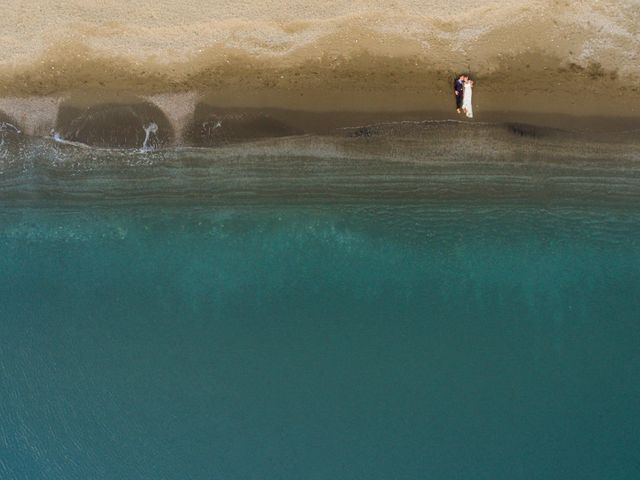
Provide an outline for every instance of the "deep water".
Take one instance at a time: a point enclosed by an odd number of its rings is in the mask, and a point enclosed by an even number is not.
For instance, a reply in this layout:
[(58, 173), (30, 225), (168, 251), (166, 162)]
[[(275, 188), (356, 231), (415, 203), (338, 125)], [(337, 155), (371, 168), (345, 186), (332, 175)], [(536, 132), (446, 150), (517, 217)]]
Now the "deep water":
[(180, 150), (155, 152), (105, 151), (11, 137), (0, 149), (0, 480), (240, 479), (408, 479), (637, 479), (640, 475), (640, 160), (630, 144), (570, 142), (563, 137), (511, 138), (505, 129), (470, 130), (463, 140), (454, 138), (460, 131), (435, 127), (404, 140), (299, 138), (214, 150)]
[(5, 209), (0, 240), (0, 474), (9, 479), (161, 478), (390, 479), (634, 478), (638, 475), (640, 415), (640, 213), (621, 209), (541, 209), (524, 205), (446, 207), (427, 205), (396, 205), (98, 209)]

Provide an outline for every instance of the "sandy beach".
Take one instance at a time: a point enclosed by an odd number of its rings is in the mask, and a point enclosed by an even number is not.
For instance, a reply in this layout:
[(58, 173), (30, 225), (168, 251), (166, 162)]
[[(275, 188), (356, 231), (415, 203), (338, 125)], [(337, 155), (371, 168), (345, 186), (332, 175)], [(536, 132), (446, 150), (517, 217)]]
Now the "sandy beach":
[(0, 37), (5, 48), (0, 52), (0, 113), (30, 134), (46, 134), (60, 122), (59, 108), (63, 106), (82, 109), (97, 105), (129, 105), (147, 101), (164, 112), (176, 129), (187, 128), (199, 104), (213, 108), (278, 109), (317, 112), (428, 112), (430, 118), (449, 118), (452, 113), (451, 80), (456, 73), (467, 70), (476, 79), (475, 108), (477, 120), (544, 119), (543, 124), (556, 124), (552, 117), (559, 114), (588, 118), (615, 117), (634, 125), (640, 114), (639, 11), (634, 0), (561, 2), (548, 0), (526, 0), (462, 2), (457, 12), (444, 0), (381, 2), (350, 2), (335, 0), (320, 6), (308, 0), (273, 4), (252, 1), (211, 5), (195, 1), (137, 2), (129, 6), (112, 0), (97, 2), (64, 1), (62, 5), (47, 1), (24, 1), (0, 18)]

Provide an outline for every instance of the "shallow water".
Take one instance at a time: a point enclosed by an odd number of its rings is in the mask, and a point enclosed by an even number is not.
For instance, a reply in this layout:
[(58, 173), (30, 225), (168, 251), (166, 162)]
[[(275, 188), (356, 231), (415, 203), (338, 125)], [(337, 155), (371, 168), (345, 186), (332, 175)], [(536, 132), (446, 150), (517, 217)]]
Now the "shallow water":
[[(549, 157), (537, 166), (522, 145), (489, 153), (427, 164), (413, 159), (406, 143), (402, 161), (371, 157), (368, 147), (326, 142), (322, 157), (270, 155), (264, 144), (244, 148), (245, 155), (220, 158), (221, 151), (183, 151), (136, 154), (73, 149), (48, 156), (41, 152), (68, 147), (23, 145), (3, 169), (0, 232), (0, 477), (9, 479), (160, 478), (349, 478), (390, 479), (637, 478), (640, 418), (640, 211), (634, 158), (608, 157), (607, 169), (586, 157)], [(488, 161), (501, 151), (502, 164)]]

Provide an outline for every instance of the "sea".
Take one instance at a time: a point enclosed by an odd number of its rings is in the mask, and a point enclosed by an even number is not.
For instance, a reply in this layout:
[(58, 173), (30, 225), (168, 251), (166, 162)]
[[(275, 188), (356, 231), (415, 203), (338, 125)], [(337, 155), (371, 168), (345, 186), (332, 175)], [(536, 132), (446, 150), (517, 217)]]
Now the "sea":
[(142, 479), (361, 479), (374, 480), (461, 479), (636, 479), (640, 477), (640, 162), (636, 131), (606, 136), (511, 125), (436, 121), (380, 125), (328, 135), (290, 136), (204, 147), (98, 148), (53, 138), (28, 137), (5, 127), (0, 136), (0, 478), (9, 480)]

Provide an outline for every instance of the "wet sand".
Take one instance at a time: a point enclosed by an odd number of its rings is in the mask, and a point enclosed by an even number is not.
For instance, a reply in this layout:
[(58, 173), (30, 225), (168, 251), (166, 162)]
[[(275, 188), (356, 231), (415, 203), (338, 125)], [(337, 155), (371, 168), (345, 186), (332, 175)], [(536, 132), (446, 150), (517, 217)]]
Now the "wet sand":
[[(270, 107), (325, 111), (338, 109), (367, 111), (386, 110), (449, 110), (452, 103), (451, 82), (456, 73), (467, 69), (435, 69), (427, 60), (417, 57), (394, 57), (376, 56), (364, 52), (351, 57), (325, 57), (296, 64), (281, 63), (275, 60), (258, 60), (244, 56), (229, 57), (223, 65), (195, 67), (194, 62), (176, 63), (154, 68), (135, 67), (125, 59), (93, 59), (79, 64), (60, 59), (41, 65), (16, 68), (10, 73), (0, 73), (0, 97), (50, 96), (76, 94), (104, 96), (126, 94), (146, 95), (174, 93), (195, 93), (209, 103), (226, 107)], [(585, 115), (640, 115), (640, 82), (634, 78), (622, 77), (614, 70), (606, 70), (598, 64), (576, 65), (539, 53), (517, 56), (505, 60), (500, 67), (490, 71), (479, 70), (470, 72), (476, 80), (475, 101), (477, 111), (523, 111)], [(164, 71), (178, 72), (174, 78)]]
[(45, 137), (52, 136), (69, 141), (98, 147), (143, 148), (148, 127), (153, 124), (150, 146), (157, 148), (183, 145), (209, 147), (247, 142), (265, 138), (290, 137), (312, 134), (338, 137), (349, 136), (368, 136), (381, 128), (389, 128), (425, 125), (435, 122), (498, 126), (519, 136), (535, 138), (542, 137), (552, 130), (555, 135), (588, 135), (593, 139), (605, 140), (635, 131), (640, 133), (640, 117), (631, 117), (596, 115), (576, 115), (519, 111), (487, 111), (470, 120), (450, 110), (363, 111), (351, 110), (320, 111), (264, 107), (238, 107), (220, 106), (192, 96), (171, 95), (143, 97), (129, 96), (123, 97), (86, 98), (48, 99), (56, 107), (36, 114), (33, 108), (42, 98), (14, 99), (6, 104), (12, 115), (2, 114), (0, 120), (9, 132), (17, 130), (25, 134)]

